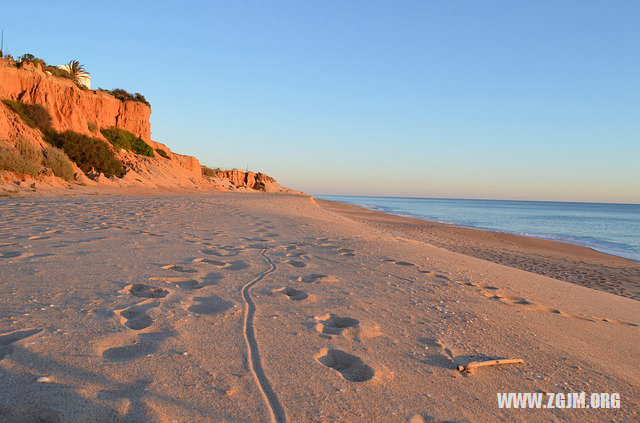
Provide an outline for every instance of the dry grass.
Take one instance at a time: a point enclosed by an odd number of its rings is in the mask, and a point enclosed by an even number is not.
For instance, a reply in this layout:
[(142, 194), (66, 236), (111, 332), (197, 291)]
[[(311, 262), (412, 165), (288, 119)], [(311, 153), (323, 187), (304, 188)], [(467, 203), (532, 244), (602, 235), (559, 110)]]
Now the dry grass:
[(0, 147), (0, 170), (4, 170), (24, 175), (37, 176), (40, 170), (43, 157), (41, 152), (34, 148), (26, 141), (22, 139), (19, 139), (14, 148)]
[(43, 162), (44, 166), (52, 170), (55, 176), (59, 177), (67, 181), (74, 180), (75, 172), (71, 161), (68, 157), (62, 150), (52, 146), (48, 146), (43, 152), (44, 158)]
[(216, 176), (216, 173), (221, 170), (219, 168), (213, 169), (203, 165), (201, 167), (202, 174), (203, 176), (212, 177)]

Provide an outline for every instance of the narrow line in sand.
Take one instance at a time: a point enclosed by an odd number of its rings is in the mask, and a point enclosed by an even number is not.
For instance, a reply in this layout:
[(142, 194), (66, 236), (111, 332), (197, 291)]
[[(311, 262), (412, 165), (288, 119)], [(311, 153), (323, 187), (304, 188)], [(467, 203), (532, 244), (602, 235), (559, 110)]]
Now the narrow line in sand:
[(259, 253), (271, 267), (243, 286), (242, 296), (245, 303), (244, 312), (244, 337), (247, 348), (247, 358), (249, 367), (253, 375), (262, 394), (271, 416), (272, 422), (286, 422), (286, 416), (284, 410), (263, 369), (253, 325), (253, 320), (255, 315), (256, 307), (250, 295), (250, 291), (251, 287), (271, 273), (276, 270), (276, 266), (269, 258), (266, 254), (266, 248)]

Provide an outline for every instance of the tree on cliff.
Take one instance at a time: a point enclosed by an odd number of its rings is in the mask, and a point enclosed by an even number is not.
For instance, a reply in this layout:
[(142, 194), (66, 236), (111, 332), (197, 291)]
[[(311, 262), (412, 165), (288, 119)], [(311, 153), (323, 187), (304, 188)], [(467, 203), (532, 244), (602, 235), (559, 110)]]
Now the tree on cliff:
[(71, 77), (71, 79), (77, 83), (82, 84), (89, 76), (89, 72), (86, 71), (84, 65), (80, 63), (80, 62), (76, 60), (71, 60), (64, 68), (68, 72)]

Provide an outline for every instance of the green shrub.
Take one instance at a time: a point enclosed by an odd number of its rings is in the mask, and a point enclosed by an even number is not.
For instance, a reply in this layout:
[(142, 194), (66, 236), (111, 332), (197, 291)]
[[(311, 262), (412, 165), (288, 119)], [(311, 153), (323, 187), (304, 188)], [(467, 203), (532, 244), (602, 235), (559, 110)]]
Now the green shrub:
[(50, 169), (54, 174), (54, 175), (69, 181), (73, 180), (75, 172), (71, 161), (63, 151), (53, 146), (49, 146), (44, 149), (43, 154), (44, 157), (43, 162), (44, 166)]
[(128, 151), (132, 151), (137, 154), (154, 157), (154, 149), (150, 146), (139, 137), (128, 131), (115, 127), (111, 127), (109, 128), (101, 129), (102, 135), (117, 149), (124, 149)]
[(138, 93), (132, 94), (127, 91), (123, 89), (117, 88), (112, 90), (108, 90), (100, 88), (98, 88), (98, 91), (106, 92), (112, 95), (116, 98), (122, 101), (135, 101), (143, 103), (149, 106), (151, 105), (142, 94)]
[(17, 67), (21, 67), (26, 63), (30, 63), (36, 65), (36, 64), (40, 64), (43, 69), (46, 65), (46, 62), (42, 59), (34, 56), (34, 55), (27, 53), (19, 57), (18, 56), (18, 60), (16, 64)]
[(218, 168), (213, 169), (203, 165), (201, 167), (202, 174), (203, 176), (212, 177), (216, 176), (216, 173), (221, 170)]
[(170, 157), (166, 151), (162, 149), (158, 148), (156, 148), (155, 151), (161, 156), (167, 159), (170, 159)]
[(14, 148), (0, 147), (0, 170), (5, 170), (17, 173), (30, 175), (35, 177), (39, 174), (42, 158), (41, 152), (34, 148), (25, 139), (19, 139)]
[(89, 121), (87, 124), (88, 130), (93, 133), (95, 133), (98, 129), (98, 127), (95, 121)]
[(102, 173), (106, 176), (121, 176), (124, 172), (124, 168), (123, 163), (116, 158), (114, 153), (104, 141), (71, 131), (60, 132), (50, 129), (45, 132), (45, 140), (50, 144), (63, 150), (71, 160), (75, 162), (82, 171), (86, 173), (93, 169), (98, 172)]
[(20, 117), (28, 126), (42, 130), (52, 127), (52, 121), (51, 116), (47, 110), (42, 106), (38, 104), (28, 104), (12, 100), (3, 100), (2, 102), (9, 107), (20, 116)]

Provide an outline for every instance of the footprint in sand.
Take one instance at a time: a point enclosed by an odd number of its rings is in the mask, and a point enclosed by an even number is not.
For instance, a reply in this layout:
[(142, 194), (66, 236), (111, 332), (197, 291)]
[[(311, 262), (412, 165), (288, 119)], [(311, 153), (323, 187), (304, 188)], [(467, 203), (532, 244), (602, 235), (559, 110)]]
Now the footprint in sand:
[(456, 360), (457, 352), (443, 343), (440, 339), (432, 338), (419, 338), (417, 341), (429, 347), (428, 351), (430, 352), (426, 359), (420, 360), (422, 363), (451, 370), (456, 369), (457, 365)]
[(324, 334), (335, 335), (340, 335), (345, 329), (357, 327), (359, 323), (359, 320), (348, 317), (342, 317), (332, 314), (327, 314), (323, 316), (319, 316), (315, 318), (318, 323), (316, 324), (315, 329), (319, 332)]
[(318, 274), (314, 273), (309, 275), (299, 276), (297, 279), (298, 282), (311, 283), (332, 283), (339, 282), (339, 279), (333, 276), (322, 274)]
[(306, 266), (306, 263), (302, 261), (298, 260), (294, 260), (293, 259), (289, 260), (286, 260), (286, 263), (294, 267), (301, 268)]
[(220, 268), (230, 267), (232, 263), (225, 262), (223, 261), (213, 260), (205, 258), (197, 258), (192, 261), (192, 263), (203, 263), (211, 265)]
[(290, 252), (285, 254), (286, 257), (295, 257), (299, 258), (304, 256), (308, 254), (307, 252), (303, 251), (297, 251), (293, 252)]
[(8, 251), (0, 251), (0, 258), (14, 258), (19, 256), (23, 253), (20, 252)]
[(41, 332), (42, 329), (25, 329), (23, 330), (17, 330), (0, 334), (0, 360), (12, 351), (10, 345), (16, 342)]
[(179, 265), (165, 265), (167, 266), (162, 266), (162, 269), (176, 271), (176, 272), (185, 273), (196, 273), (197, 271), (193, 269), (185, 268)]
[(109, 348), (102, 353), (103, 358), (110, 361), (127, 361), (146, 356), (154, 352), (155, 348), (152, 344), (145, 342), (138, 342), (133, 345)]
[(132, 295), (137, 297), (148, 298), (163, 298), (168, 295), (169, 291), (165, 289), (144, 284), (139, 283), (127, 285), (124, 289), (118, 292)]
[[(107, 342), (98, 348), (99, 353), (103, 359), (111, 361), (120, 362), (128, 361), (144, 357), (154, 353), (157, 349), (159, 344), (172, 337), (176, 337), (177, 333), (173, 331), (164, 331), (160, 332), (137, 333), (136, 339), (130, 344), (131, 339), (127, 337), (129, 345), (111, 347), (113, 340)], [(119, 336), (117, 339), (122, 340)]]
[(27, 238), (29, 240), (39, 240), (50, 239), (51, 237), (52, 236), (38, 235), (34, 235)]
[(375, 371), (358, 357), (338, 349), (328, 349), (324, 348), (315, 358), (318, 362), (338, 372), (343, 379), (352, 382), (365, 382), (371, 380), (375, 375)]
[(212, 255), (220, 257), (230, 257), (235, 256), (239, 253), (238, 252), (225, 250), (223, 249), (204, 249), (200, 251), (205, 254)]
[(190, 278), (184, 277), (149, 277), (148, 279), (151, 281), (163, 281), (166, 283), (172, 283), (179, 288), (188, 290), (199, 289), (203, 287), (198, 281)]
[(119, 316), (121, 324), (130, 329), (135, 330), (141, 330), (147, 328), (154, 322), (145, 312), (150, 308), (158, 306), (158, 302), (144, 302), (138, 305), (119, 310), (114, 310), (115, 314)]
[(394, 264), (401, 266), (411, 267), (416, 265), (414, 264), (409, 262), (403, 261), (395, 261)]
[(226, 300), (218, 296), (214, 295), (209, 297), (195, 297), (193, 300), (198, 303), (190, 306), (187, 309), (192, 312), (199, 314), (213, 315), (225, 312), (226, 311), (234, 306), (234, 302)]
[(285, 287), (277, 289), (273, 292), (284, 294), (292, 300), (299, 301), (309, 298), (309, 296), (306, 292), (290, 287)]
[(339, 255), (347, 257), (354, 257), (355, 255), (354, 250), (344, 248), (346, 249), (341, 249), (337, 251), (339, 254)]

